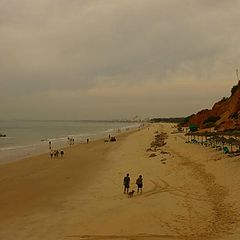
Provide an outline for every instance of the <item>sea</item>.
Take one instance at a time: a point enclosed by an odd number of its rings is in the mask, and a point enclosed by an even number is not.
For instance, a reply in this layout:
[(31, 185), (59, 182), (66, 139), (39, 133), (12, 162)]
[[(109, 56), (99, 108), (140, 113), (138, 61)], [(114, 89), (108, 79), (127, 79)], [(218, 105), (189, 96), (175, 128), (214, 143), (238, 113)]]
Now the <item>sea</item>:
[(41, 154), (49, 152), (49, 142), (51, 142), (51, 149), (58, 149), (66, 147), (69, 145), (69, 139), (74, 139), (74, 144), (86, 142), (87, 137), (90, 141), (94, 140), (106, 138), (110, 135), (112, 136), (120, 132), (128, 131), (132, 129), (136, 129), (140, 127), (140, 123), (120, 121), (91, 121), (81, 120), (77, 121), (51, 120), (20, 120), (16, 121), (10, 120), (12, 121), (0, 121), (0, 134), (6, 134), (6, 137), (0, 137), (0, 164), (2, 164)]

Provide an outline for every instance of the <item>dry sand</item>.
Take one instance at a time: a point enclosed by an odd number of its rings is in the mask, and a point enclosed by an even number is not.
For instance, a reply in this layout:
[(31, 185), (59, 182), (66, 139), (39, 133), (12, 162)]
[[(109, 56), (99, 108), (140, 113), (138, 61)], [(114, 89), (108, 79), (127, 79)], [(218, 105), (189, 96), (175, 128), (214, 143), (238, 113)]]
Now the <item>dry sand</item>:
[[(183, 134), (169, 134), (173, 130), (171, 124), (154, 124), (147, 128), (128, 134), (124, 134), (114, 143), (107, 143), (99, 141), (78, 145), (67, 149), (64, 159), (52, 159), (47, 155), (43, 155), (0, 166), (0, 239), (28, 240), (83, 239), (87, 240), (96, 239), (126, 239), (130, 240), (175, 239), (197, 240), (202, 239), (240, 240), (240, 158), (230, 158), (215, 150), (198, 145), (186, 144)], [(130, 198), (123, 194), (122, 180), (127, 172), (131, 175), (131, 190), (136, 188), (135, 181), (139, 174), (143, 174), (144, 184), (143, 193)], [(155, 157), (148, 157), (152, 152), (146, 152), (154, 138), (154, 131), (168, 132), (167, 144), (155, 153)]]

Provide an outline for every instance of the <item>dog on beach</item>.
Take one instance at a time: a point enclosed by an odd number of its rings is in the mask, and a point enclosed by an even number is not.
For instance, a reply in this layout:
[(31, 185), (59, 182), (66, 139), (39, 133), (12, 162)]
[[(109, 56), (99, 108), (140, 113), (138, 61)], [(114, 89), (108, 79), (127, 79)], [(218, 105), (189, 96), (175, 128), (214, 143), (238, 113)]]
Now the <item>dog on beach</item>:
[(133, 190), (128, 193), (128, 197), (131, 198), (133, 197), (135, 191)]

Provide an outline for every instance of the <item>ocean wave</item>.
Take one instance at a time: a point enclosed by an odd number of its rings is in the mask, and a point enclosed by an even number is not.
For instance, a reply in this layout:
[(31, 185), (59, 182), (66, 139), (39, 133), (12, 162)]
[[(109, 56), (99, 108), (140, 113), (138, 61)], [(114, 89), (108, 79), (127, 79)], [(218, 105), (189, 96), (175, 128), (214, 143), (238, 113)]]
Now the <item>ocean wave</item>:
[(31, 146), (33, 145), (29, 145), (27, 146), (16, 146), (2, 147), (1, 146), (0, 151), (17, 150), (20, 149), (25, 149), (30, 147)]
[(0, 137), (1, 140), (16, 139), (16, 137), (11, 137), (5, 136), (7, 137)]
[(52, 138), (46, 139), (46, 141), (58, 141), (67, 140), (67, 138), (68, 136), (64, 137)]
[(110, 128), (104, 131), (105, 132), (107, 133), (116, 131), (116, 129)]

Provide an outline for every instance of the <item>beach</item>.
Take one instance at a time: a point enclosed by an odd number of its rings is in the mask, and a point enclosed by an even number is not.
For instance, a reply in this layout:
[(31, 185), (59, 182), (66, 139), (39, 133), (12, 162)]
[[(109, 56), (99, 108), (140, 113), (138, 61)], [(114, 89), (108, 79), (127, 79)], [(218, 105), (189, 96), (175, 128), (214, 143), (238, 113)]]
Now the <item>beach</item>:
[[(64, 158), (50, 158), (48, 153), (14, 162), (0, 165), (0, 239), (9, 240), (21, 240), (90, 239), (136, 239), (145, 240), (159, 239), (163, 240), (172, 239), (176, 240), (181, 239), (191, 240), (206, 239), (236, 240), (240, 239), (240, 157), (231, 158), (214, 149), (187, 143), (183, 133), (170, 134), (173, 130), (173, 124), (166, 124), (160, 123), (151, 125), (142, 129), (124, 133), (119, 135), (116, 142), (104, 142), (103, 139), (79, 144), (66, 148)], [(123, 193), (123, 178), (127, 173), (131, 174), (130, 190), (136, 190), (136, 180), (140, 173), (143, 177), (143, 194), (135, 192), (132, 198)], [(163, 132), (167, 134), (166, 144), (153, 152), (157, 156), (151, 157), (152, 152), (148, 151), (156, 135)]]

